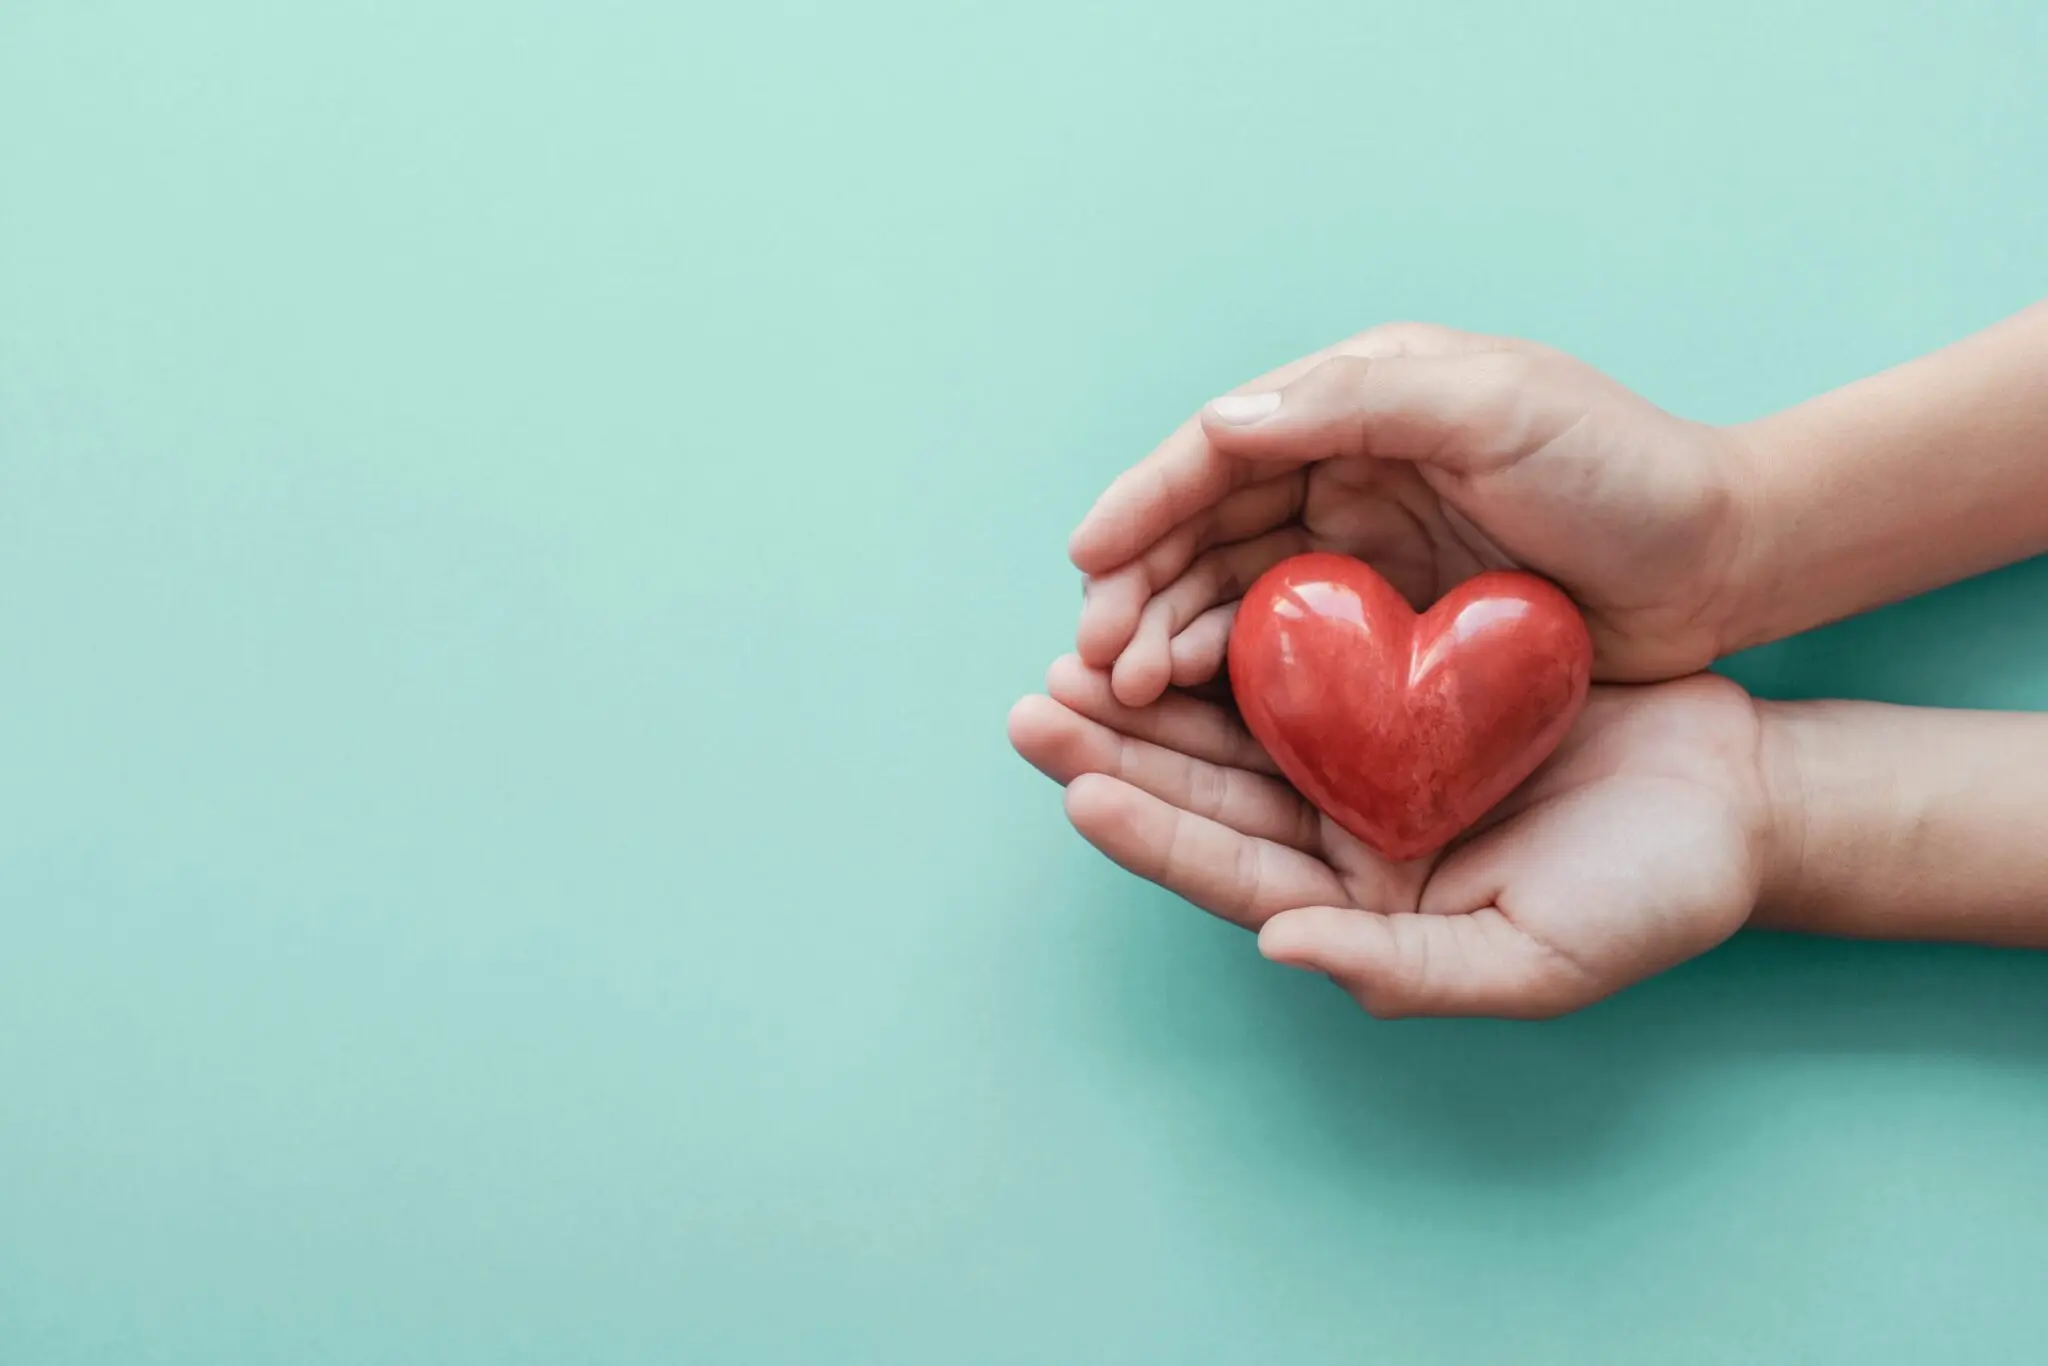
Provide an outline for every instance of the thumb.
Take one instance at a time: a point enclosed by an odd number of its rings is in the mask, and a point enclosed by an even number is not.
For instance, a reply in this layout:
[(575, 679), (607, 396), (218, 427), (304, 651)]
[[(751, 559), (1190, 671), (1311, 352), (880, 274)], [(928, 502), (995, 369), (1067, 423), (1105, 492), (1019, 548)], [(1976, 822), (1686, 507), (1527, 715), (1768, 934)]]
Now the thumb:
[(1456, 473), (1481, 472), (1506, 465), (1558, 436), (1584, 413), (1544, 356), (1518, 350), (1489, 350), (1455, 354), (1328, 357), (1280, 388), (1221, 396), (1205, 406), (1200, 416), (1205, 437), (1217, 450), (1249, 460), (1291, 465), (1332, 457), (1387, 457), (1434, 464)]
[(1495, 907), (1459, 914), (1398, 913), (1380, 914), (1355, 908), (1323, 906), (1288, 910), (1271, 917), (1259, 931), (1259, 950), (1271, 961), (1328, 975), (1375, 1017), (1432, 1016), (1484, 1016), (1530, 1019), (1560, 1015), (1607, 994), (1576, 967), (1527, 935)]

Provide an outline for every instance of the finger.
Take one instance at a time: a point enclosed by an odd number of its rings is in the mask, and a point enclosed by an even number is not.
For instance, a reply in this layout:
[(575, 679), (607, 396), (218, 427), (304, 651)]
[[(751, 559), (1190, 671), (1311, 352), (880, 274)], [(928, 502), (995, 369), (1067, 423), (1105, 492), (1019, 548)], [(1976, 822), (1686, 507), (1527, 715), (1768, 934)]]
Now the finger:
[(1144, 608), (1132, 640), (1113, 666), (1112, 677), (1115, 695), (1127, 705), (1142, 706), (1160, 697), (1172, 679), (1171, 641), (1200, 614), (1222, 602), (1236, 601), (1272, 565), (1312, 547), (1307, 529), (1295, 525), (1206, 552), (1182, 576), (1154, 596)]
[(1076, 637), (1078, 651), (1086, 663), (1108, 668), (1128, 646), (1144, 607), (1153, 594), (1182, 575), (1197, 556), (1210, 547), (1244, 540), (1286, 524), (1299, 513), (1306, 486), (1304, 474), (1299, 471), (1242, 488), (1172, 530), (1136, 560), (1090, 581)]
[(1277, 766), (1238, 720), (1222, 706), (1173, 693), (1144, 708), (1128, 708), (1114, 698), (1108, 675), (1069, 655), (1053, 662), (1045, 679), (1050, 695), (1066, 707), (1126, 735), (1145, 740), (1208, 762), (1269, 775), (1278, 775)]
[(1066, 808), (1071, 822), (1083, 837), (1126, 870), (1165, 887), (1215, 915), (1255, 930), (1281, 910), (1341, 898), (1343, 890), (1327, 866), (1299, 851), (1267, 840), (1249, 837), (1222, 824), (1174, 806), (1130, 784), (1103, 774), (1082, 774), (1067, 787)]
[(1321, 905), (1273, 915), (1261, 930), (1259, 950), (1272, 961), (1326, 974), (1355, 997), (1368, 1012), (1383, 1019), (1420, 1015), (1546, 1018), (1580, 1007), (1605, 994), (1581, 969), (1524, 934), (1495, 907), (1454, 915), (1407, 913), (1384, 915), (1336, 905)]
[(1323, 503), (1317, 512), (1316, 533), (1319, 543), (1369, 563), (1420, 611), (1426, 608), (1450, 582), (1439, 582), (1458, 558), (1441, 550), (1446, 539), (1434, 525), (1439, 517), (1448, 521), (1449, 511), (1413, 465), (1401, 462), (1365, 459), (1328, 462), (1316, 468)]
[[(1116, 477), (1085, 516), (1069, 540), (1069, 558), (1085, 573), (1102, 573), (1127, 563), (1170, 533), (1177, 526), (1222, 500), (1233, 490), (1283, 470), (1263, 470), (1225, 455), (1209, 443), (1199, 414), (1185, 422), (1141, 462)], [(1309, 369), (1331, 351), (1317, 353), (1261, 377), (1246, 389), (1276, 387)]]
[(1076, 631), (1076, 649), (1082, 659), (1093, 666), (1108, 668), (1126, 647), (1153, 589), (1144, 565), (1134, 562), (1102, 575), (1084, 578), (1084, 601)]
[(1090, 772), (1114, 777), (1191, 814), (1207, 818), (1244, 835), (1267, 840), (1312, 853), (1319, 846), (1319, 820), (1313, 809), (1283, 782), (1240, 769), (1215, 764), (1116, 731), (1076, 713), (1046, 696), (1022, 698), (1009, 715), (1009, 735), (1019, 754), (1063, 786)]
[(1227, 661), (1229, 637), (1238, 605), (1235, 601), (1211, 609), (1198, 617), (1176, 636), (1171, 645), (1172, 667), (1172, 686), (1183, 689), (1196, 688), (1214, 679), (1222, 672)]
[[(1069, 540), (1070, 558), (1086, 574), (1104, 574), (1125, 564), (1168, 535), (1175, 527), (1219, 501), (1233, 489), (1280, 469), (1255, 470), (1212, 445), (1201, 413), (1181, 425), (1144, 459), (1118, 477), (1098, 499)], [(1529, 349), (1528, 344), (1425, 324), (1399, 323), (1372, 329), (1278, 368), (1233, 391), (1242, 394), (1280, 389), (1334, 356), (1388, 357), (1450, 354), (1467, 350)]]
[(1277, 391), (1255, 396), (1229, 396), (1212, 402), (1201, 415), (1205, 437), (1220, 458), (1268, 467), (1338, 456), (1379, 456), (1431, 463), (1458, 473), (1495, 468), (1556, 438), (1584, 413), (1581, 404), (1559, 401), (1539, 379), (1547, 359), (1522, 351), (1484, 351), (1443, 356), (1330, 357)]

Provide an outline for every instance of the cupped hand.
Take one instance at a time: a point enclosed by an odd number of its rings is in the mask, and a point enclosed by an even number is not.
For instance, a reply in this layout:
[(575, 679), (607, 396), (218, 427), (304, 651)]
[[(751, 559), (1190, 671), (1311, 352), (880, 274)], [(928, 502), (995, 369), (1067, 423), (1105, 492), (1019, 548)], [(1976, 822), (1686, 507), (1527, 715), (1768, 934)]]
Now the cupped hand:
[(1533, 343), (1405, 323), (1371, 331), (1281, 369), (1208, 406), (1108, 488), (1073, 535), (1069, 553), (1088, 579), (1076, 644), (1087, 664), (1110, 671), (1115, 697), (1133, 707), (1215, 673), (1223, 658), (1234, 604), (1259, 573), (1289, 555), (1316, 548), (1371, 562), (1419, 609), (1483, 569), (1522, 567), (1555, 580), (1584, 607), (1596, 646), (1596, 678), (1643, 682), (1689, 675), (1711, 663), (1732, 633), (1748, 551), (1748, 453), (1733, 433), (1670, 415), (1583, 363)]
[(1578, 723), (1552, 759), (1472, 832), (1439, 856), (1400, 865), (1385, 861), (1307, 804), (1284, 780), (1229, 707), (1176, 690), (1141, 708), (1117, 700), (1108, 674), (1068, 655), (1049, 670), (1046, 694), (1022, 699), (1009, 716), (1011, 742), (1028, 761), (1066, 787), (1066, 811), (1077, 830), (1116, 863), (1257, 934), (1267, 958), (1327, 975), (1375, 1015), (1550, 1016), (1576, 1009), (1713, 947), (1740, 928), (1755, 904), (1772, 855), (1770, 808), (1758, 711), (1739, 686), (1709, 674), (1646, 687), (1596, 687)]

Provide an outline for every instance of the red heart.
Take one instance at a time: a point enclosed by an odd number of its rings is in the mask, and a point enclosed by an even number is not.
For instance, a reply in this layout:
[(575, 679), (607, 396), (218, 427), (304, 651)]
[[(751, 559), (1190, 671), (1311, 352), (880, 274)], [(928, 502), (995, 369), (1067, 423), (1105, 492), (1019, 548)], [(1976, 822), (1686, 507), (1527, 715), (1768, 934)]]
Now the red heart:
[(1391, 860), (1409, 860), (1438, 851), (1526, 779), (1559, 744), (1586, 700), (1593, 651), (1585, 622), (1569, 599), (1549, 582), (1522, 572), (1487, 572), (1460, 585), (1420, 616), (1379, 574), (1362, 562), (1334, 554), (1314, 553), (1292, 557), (1262, 574), (1239, 606), (1229, 643), (1229, 673), (1237, 704), (1249, 729), (1297, 789), (1341, 826)]

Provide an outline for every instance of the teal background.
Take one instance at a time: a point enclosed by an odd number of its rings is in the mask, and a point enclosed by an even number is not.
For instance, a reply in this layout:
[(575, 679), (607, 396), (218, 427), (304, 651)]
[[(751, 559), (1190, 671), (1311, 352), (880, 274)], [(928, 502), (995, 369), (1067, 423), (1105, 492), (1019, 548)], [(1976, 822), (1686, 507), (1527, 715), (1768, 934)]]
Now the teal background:
[[(1577, 351), (1680, 412), (1747, 417), (1940, 344), (2048, 294), (2048, 12), (2035, 0), (1972, 4), (1282, 4), (8, 3), (0, 15), (0, 1360), (12, 1363), (1623, 1363), (2008, 1361), (2038, 1358), (2048, 1215), (2048, 966), (2028, 955), (1750, 939), (1562, 1023), (1371, 1022), (1325, 984), (1262, 964), (1248, 939), (1110, 868), (1064, 826), (1054, 791), (1005, 749), (1003, 712), (1065, 644), (1080, 597), (1062, 540), (1098, 488), (1209, 394), (1372, 322), (1410, 316), (1537, 336)], [(1765, 691), (2023, 707), (2048, 704), (2047, 573), (2031, 565), (1772, 649), (1732, 667)]]

